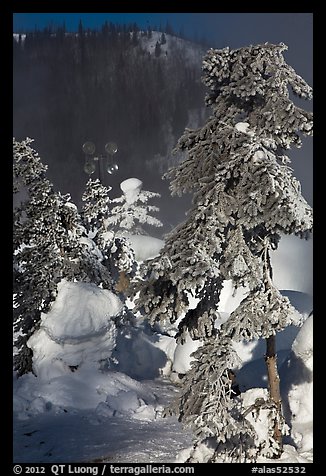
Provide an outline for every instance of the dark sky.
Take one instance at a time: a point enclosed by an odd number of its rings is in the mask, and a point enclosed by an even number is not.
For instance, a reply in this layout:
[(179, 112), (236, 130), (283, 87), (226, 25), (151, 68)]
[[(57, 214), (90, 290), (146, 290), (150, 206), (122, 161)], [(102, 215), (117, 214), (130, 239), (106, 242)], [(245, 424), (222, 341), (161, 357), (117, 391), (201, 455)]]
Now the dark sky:
[[(313, 74), (313, 13), (307, 13), (13, 13), (13, 24), (14, 32), (22, 32), (51, 25), (56, 26), (65, 24), (68, 31), (77, 31), (79, 21), (82, 20), (84, 28), (99, 28), (106, 20), (115, 23), (131, 23), (136, 22), (140, 28), (165, 26), (168, 21), (177, 34), (181, 29), (187, 37), (200, 40), (204, 38), (211, 47), (220, 48), (227, 46), (234, 48), (254, 44), (269, 42), (275, 43), (284, 42), (289, 48), (285, 55), (287, 62), (312, 86)], [(303, 147), (300, 151), (295, 150), (293, 155), (296, 159), (293, 163), (296, 175), (302, 183), (302, 190), (307, 200), (312, 204), (312, 139), (306, 139)], [(304, 103), (303, 107), (312, 108), (311, 104)]]

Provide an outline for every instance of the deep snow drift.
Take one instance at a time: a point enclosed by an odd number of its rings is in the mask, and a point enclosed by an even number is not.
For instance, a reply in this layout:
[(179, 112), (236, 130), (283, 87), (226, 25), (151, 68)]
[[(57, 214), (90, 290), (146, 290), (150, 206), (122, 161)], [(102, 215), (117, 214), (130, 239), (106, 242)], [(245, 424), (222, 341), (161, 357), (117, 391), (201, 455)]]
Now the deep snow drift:
[[(152, 332), (140, 316), (136, 317), (135, 325), (124, 328), (116, 327), (115, 321), (122, 307), (121, 301), (112, 293), (91, 284), (63, 282), (59, 286), (59, 294), (49, 313), (42, 316), (41, 327), (28, 342), (34, 353), (34, 372), (18, 379), (14, 375), (14, 462), (74, 462), (99, 461), (122, 462), (185, 462), (191, 446), (191, 431), (182, 427), (175, 417), (162, 418), (163, 409), (177, 393), (181, 375), (190, 368), (191, 353), (200, 343), (189, 340), (184, 346), (176, 345), (173, 337)], [(309, 285), (298, 276), (299, 263), (292, 278), (285, 260), (279, 259), (275, 275), (287, 285), (283, 292), (302, 315), (304, 322), (302, 328), (291, 327), (279, 334), (277, 342), (282, 394), (285, 416), (291, 432), (280, 461), (261, 458), (260, 462), (312, 462), (312, 316), (308, 317), (312, 309), (312, 298), (307, 292)], [(265, 342), (256, 341), (248, 344), (238, 344), (237, 349), (244, 364), (236, 375), (245, 400), (249, 402), (266, 393), (267, 384), (264, 360)], [(133, 242), (139, 260), (155, 256), (163, 245), (163, 241), (136, 235)], [(224, 321), (242, 296), (239, 292), (233, 297), (230, 283), (226, 282), (221, 298), (220, 310)], [(197, 450), (200, 461), (205, 462), (210, 453), (209, 448), (203, 446)], [(263, 421), (256, 421), (259, 437), (264, 438)], [(299, 262), (301, 257), (299, 252), (295, 257)], [(300, 269), (300, 276), (307, 270)], [(306, 273), (307, 281), (311, 277)]]

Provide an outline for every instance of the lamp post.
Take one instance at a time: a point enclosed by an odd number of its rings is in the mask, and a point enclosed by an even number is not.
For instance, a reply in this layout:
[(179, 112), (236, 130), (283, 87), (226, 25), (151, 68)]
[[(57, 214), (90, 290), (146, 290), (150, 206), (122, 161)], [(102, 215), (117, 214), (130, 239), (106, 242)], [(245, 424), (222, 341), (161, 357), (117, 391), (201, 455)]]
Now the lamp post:
[(96, 168), (95, 162), (98, 162), (98, 168), (99, 180), (103, 186), (102, 175), (102, 166), (101, 162), (105, 161), (105, 166), (107, 173), (111, 175), (118, 170), (118, 163), (114, 162), (113, 157), (116, 153), (118, 149), (117, 144), (113, 142), (109, 142), (105, 144), (105, 149), (106, 155), (95, 155), (96, 148), (93, 142), (88, 141), (83, 144), (82, 149), (85, 155), (85, 159), (84, 170), (89, 176), (95, 172)]

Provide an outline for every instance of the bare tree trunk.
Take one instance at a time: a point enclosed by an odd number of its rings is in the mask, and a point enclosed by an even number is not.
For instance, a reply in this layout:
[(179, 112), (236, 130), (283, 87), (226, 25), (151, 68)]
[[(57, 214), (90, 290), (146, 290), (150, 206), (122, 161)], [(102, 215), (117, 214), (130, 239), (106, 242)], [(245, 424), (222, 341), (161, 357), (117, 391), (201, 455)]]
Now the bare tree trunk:
[(282, 435), (281, 430), (279, 426), (282, 419), (281, 397), (280, 392), (280, 380), (278, 371), (277, 366), (277, 358), (275, 348), (275, 336), (273, 335), (266, 339), (266, 351), (265, 360), (267, 368), (268, 379), (270, 398), (275, 404), (277, 412), (277, 416), (274, 421), (273, 435), (275, 440), (279, 446), (279, 450), (278, 455), (274, 456), (277, 458), (280, 457), (282, 450)]
[(115, 286), (115, 289), (117, 292), (125, 294), (128, 287), (129, 287), (130, 281), (128, 277), (124, 271), (121, 271), (119, 274), (119, 278)]

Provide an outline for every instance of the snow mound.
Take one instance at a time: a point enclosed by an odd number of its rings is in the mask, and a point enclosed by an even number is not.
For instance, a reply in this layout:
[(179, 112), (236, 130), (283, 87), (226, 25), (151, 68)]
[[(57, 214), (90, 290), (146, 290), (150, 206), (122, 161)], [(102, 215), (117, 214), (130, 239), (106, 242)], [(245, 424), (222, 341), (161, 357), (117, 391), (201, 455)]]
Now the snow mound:
[(174, 352), (176, 344), (175, 339), (172, 337), (159, 334), (154, 334), (144, 327), (140, 326), (137, 328), (131, 328), (121, 333), (117, 337), (117, 345), (113, 355), (115, 361), (117, 362), (116, 369), (129, 375), (133, 378), (141, 379), (141, 380), (159, 377), (161, 375), (167, 375), (171, 370)]
[(111, 381), (111, 386), (104, 402), (103, 401), (98, 404), (95, 411), (98, 421), (101, 421), (106, 418), (111, 417), (119, 417), (128, 416), (136, 419), (145, 420), (154, 420), (156, 416), (156, 412), (155, 408), (157, 404), (157, 399), (154, 393), (148, 391), (141, 383), (122, 373), (118, 372), (109, 372), (107, 376)]
[(29, 340), (27, 345), (33, 350), (33, 370), (40, 379), (47, 381), (78, 369), (83, 365), (93, 365), (97, 368), (110, 357), (116, 342), (116, 328), (112, 318), (118, 314), (122, 308), (122, 303), (114, 294), (107, 290), (103, 290), (95, 285), (86, 283), (72, 283), (64, 280), (59, 284), (57, 298), (48, 314), (42, 314), (40, 329), (35, 332)]
[(141, 190), (143, 185), (143, 182), (137, 178), (131, 178), (124, 180), (120, 185), (120, 187), (126, 198), (126, 203), (130, 204), (134, 203), (136, 201)]
[(292, 349), (296, 356), (302, 359), (311, 371), (313, 368), (311, 359), (313, 355), (313, 316), (311, 315), (305, 322), (301, 328), (301, 329), (292, 345)]
[(281, 289), (294, 290), (313, 295), (313, 239), (303, 240), (293, 235), (289, 236), (282, 236), (277, 250), (271, 253), (271, 261), (273, 269), (273, 280), (277, 288)]
[(42, 315), (41, 329), (42, 327), (50, 338), (59, 343), (80, 341), (104, 333), (110, 326), (110, 318), (117, 315), (122, 310), (122, 304), (118, 297), (111, 292), (100, 288), (94, 284), (86, 283), (76, 283), (63, 280), (58, 286), (58, 295), (49, 313)]
[(140, 405), (140, 400), (137, 395), (137, 394), (133, 389), (128, 391), (119, 391), (117, 395), (113, 396), (109, 395), (106, 400), (107, 404), (116, 412), (122, 413), (131, 413), (135, 411)]
[(130, 242), (133, 249), (135, 253), (135, 259), (138, 261), (144, 261), (148, 259), (152, 259), (159, 254), (161, 249), (164, 245), (164, 241), (150, 236), (140, 235), (128, 235), (127, 237)]
[(293, 343), (291, 353), (280, 369), (281, 387), (285, 414), (292, 428), (291, 435), (298, 448), (302, 452), (312, 452), (313, 444), (313, 316), (310, 316), (305, 322)]
[(41, 380), (30, 373), (25, 375), (14, 381), (14, 400), (13, 411), (19, 420), (25, 420), (40, 414), (46, 414), (53, 415), (65, 413), (73, 414), (82, 410), (89, 410), (91, 416), (96, 418), (92, 420), (97, 423), (107, 417), (137, 414), (137, 419), (148, 420), (151, 415), (154, 420), (156, 412), (156, 396), (150, 392), (139, 382), (122, 373), (112, 371), (100, 372), (90, 365), (85, 365), (74, 372), (67, 373), (47, 381)]
[(177, 344), (174, 354), (173, 365), (172, 370), (177, 373), (182, 374), (186, 373), (190, 370), (193, 357), (190, 355), (194, 352), (204, 343), (199, 340), (193, 340), (187, 332), (184, 344)]
[[(155, 419), (156, 413), (154, 406), (151, 404), (148, 405), (134, 390), (128, 390), (126, 391), (121, 391), (115, 396), (109, 395), (106, 400), (106, 404), (105, 404), (109, 411), (112, 411), (112, 416), (122, 417), (125, 416), (129, 416), (133, 418), (146, 421), (146, 420), (150, 421)], [(103, 406), (101, 406), (101, 410), (103, 413)]]

